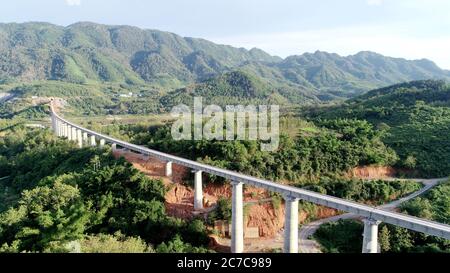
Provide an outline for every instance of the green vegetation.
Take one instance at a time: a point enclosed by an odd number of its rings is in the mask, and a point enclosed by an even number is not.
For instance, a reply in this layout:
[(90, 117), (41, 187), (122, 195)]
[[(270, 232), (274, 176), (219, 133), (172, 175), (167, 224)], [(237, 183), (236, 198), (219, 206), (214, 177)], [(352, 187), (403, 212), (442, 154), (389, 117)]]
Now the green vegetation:
[(36, 107), (33, 98), (39, 98), (58, 97), (65, 101), (65, 114), (78, 116), (82, 115), (117, 114), (135, 114), (156, 113), (160, 112), (159, 96), (161, 91), (159, 88), (149, 84), (137, 85), (132, 85), (112, 83), (99, 83), (79, 84), (60, 81), (34, 81), (36, 82), (10, 84), (3, 87), (4, 91), (14, 95), (18, 99), (0, 104), (0, 118), (10, 118), (16, 116), (24, 116), (23, 112), (27, 112)]
[[(139, 100), (139, 105), (124, 103), (124, 108), (118, 107), (117, 100), (105, 86), (111, 85), (130, 90), (170, 91), (180, 89), (165, 96), (164, 103), (171, 104), (189, 99), (192, 94), (202, 94), (213, 102), (236, 102), (238, 98), (248, 98), (240, 101), (256, 103), (261, 101), (295, 105), (353, 97), (371, 89), (406, 81), (434, 78), (449, 79), (449, 74), (428, 60), (412, 61), (387, 57), (371, 52), (361, 52), (355, 55), (345, 57), (320, 51), (284, 58), (274, 57), (259, 49), (248, 50), (215, 44), (204, 39), (184, 38), (174, 34), (155, 30), (145, 30), (128, 26), (110, 26), (84, 22), (63, 27), (45, 23), (0, 24), (0, 93), (19, 82), (23, 91), (36, 90), (36, 83), (50, 86), (51, 92), (39, 91), (38, 96), (49, 95), (63, 97), (73, 93), (71, 105), (82, 114), (94, 115), (98, 109), (128, 113), (147, 111), (158, 112), (161, 105), (155, 97)], [(62, 89), (60, 82), (68, 83)], [(83, 100), (76, 96), (89, 97)]]
[(155, 251), (149, 246), (141, 239), (136, 237), (127, 237), (119, 233), (112, 235), (106, 234), (102, 234), (86, 236), (80, 243), (80, 251), (84, 253), (151, 253)]
[(132, 142), (162, 151), (178, 155), (255, 176), (262, 177), (273, 180), (287, 180), (295, 182), (300, 182), (305, 180), (316, 179), (320, 176), (327, 175), (343, 174), (352, 168), (361, 165), (372, 164), (389, 165), (396, 161), (396, 154), (381, 142), (377, 131), (367, 122), (347, 120), (341, 120), (333, 124), (333, 129), (324, 128), (315, 134), (300, 134), (296, 137), (290, 137), (286, 135), (281, 135), (279, 149), (274, 152), (260, 151), (259, 141), (174, 141), (170, 135), (170, 125), (145, 127), (129, 125), (116, 126), (116, 130), (123, 131)]
[(217, 202), (217, 208), (210, 213), (208, 215), (208, 224), (213, 225), (215, 220), (225, 220), (229, 221), (231, 220), (232, 212), (232, 207), (231, 200), (224, 198), (220, 198)]
[[(379, 229), (379, 243), (382, 252), (391, 252), (395, 253), (402, 252), (450, 252), (450, 241), (420, 233), (413, 232), (403, 228), (384, 224), (380, 224)], [(337, 222), (327, 223), (320, 226), (314, 235), (322, 247), (325, 252), (340, 253), (361, 253), (362, 241), (363, 224), (355, 220), (340, 220)]]
[[(392, 150), (387, 149), (379, 140), (379, 133), (372, 128), (367, 122), (347, 120), (339, 120), (321, 123), (324, 127), (315, 127), (312, 123), (300, 122), (296, 118), (291, 118), (284, 123), (296, 122), (308, 129), (306, 135), (302, 129), (296, 136), (289, 136), (285, 135), (281, 138), (279, 151), (273, 152), (264, 152), (259, 149), (259, 143), (255, 141), (173, 141), (170, 135), (170, 126), (164, 125), (145, 126), (144, 124), (136, 125), (121, 125), (115, 124), (101, 127), (91, 124), (89, 125), (109, 135), (116, 136), (125, 140), (159, 150), (208, 163), (214, 165), (277, 181), (286, 180), (297, 186), (323, 193), (356, 201), (378, 204), (388, 202), (420, 189), (421, 184), (407, 181), (366, 181), (341, 177), (338, 174), (344, 174), (350, 169), (359, 165), (370, 164), (391, 164), (395, 162), (396, 156)], [(212, 214), (212, 219), (227, 219), (228, 215), (226, 208), (230, 209), (229, 204), (225, 199), (218, 202), (218, 210)], [(216, 177), (210, 177), (209, 181), (223, 181)]]
[(376, 180), (372, 181), (366, 181), (357, 179), (327, 178), (323, 178), (318, 182), (311, 185), (306, 185), (306, 189), (312, 190), (317, 192), (342, 198), (359, 202), (365, 202), (374, 205), (381, 205), (400, 198), (418, 190), (422, 187), (420, 183), (416, 182), (399, 180), (393, 181)]
[(199, 220), (189, 222), (169, 217), (165, 213), (164, 200), (165, 188), (160, 180), (151, 180), (135, 169), (123, 159), (115, 160), (108, 149), (102, 150), (91, 148), (78, 149), (71, 144), (55, 138), (49, 131), (41, 130), (26, 131), (18, 127), (0, 140), (0, 176), (5, 179), (1, 179), (0, 244), (2, 251), (13, 252), (31, 251), (36, 252), (63, 252), (71, 251), (79, 245), (87, 251), (101, 252), (117, 249), (117, 245), (121, 245), (132, 251), (144, 252), (149, 251), (155, 246), (156, 251), (206, 251), (204, 247), (208, 242), (205, 225)]
[[(450, 253), (450, 241), (432, 236), (407, 230), (396, 226), (382, 223), (379, 227), (379, 243), (382, 252), (445, 252)], [(361, 251), (363, 223), (353, 220), (341, 220), (337, 222), (321, 225), (314, 236), (321, 244), (325, 251), (332, 252), (348, 253), (349, 252), (356, 253)], [(448, 224), (450, 223), (450, 182), (445, 183), (437, 186), (428, 192), (423, 197), (418, 197), (403, 204), (400, 209), (404, 212), (415, 216), (432, 220)]]
[(362, 246), (362, 238), (363, 226), (361, 222), (354, 220), (339, 220), (338, 222), (334, 222), (328, 223), (321, 225), (317, 231), (315, 232), (314, 236), (321, 245), (326, 252), (337, 253), (360, 253)]
[(181, 103), (189, 105), (193, 105), (193, 97), (202, 97), (205, 103), (219, 105), (223, 107), (227, 105), (247, 105), (251, 104), (255, 105), (262, 104), (282, 104), (286, 105), (290, 102), (303, 103), (307, 100), (314, 101), (311, 97), (300, 96), (296, 98), (293, 96), (286, 97), (281, 94), (281, 88), (272, 86), (267, 82), (247, 72), (241, 71), (234, 71), (200, 83), (168, 93), (166, 96), (162, 97), (161, 102), (168, 110)]
[[(368, 121), (382, 132), (380, 139), (385, 145), (395, 150), (399, 157), (394, 165), (406, 175), (436, 177), (448, 176), (450, 166), (450, 143), (447, 137), (450, 133), (450, 88), (445, 82), (437, 81), (420, 81), (406, 83), (371, 91), (340, 106), (323, 108), (317, 111), (313, 110), (308, 113), (318, 123), (335, 123), (337, 118), (355, 118)], [(450, 247), (449, 241), (381, 223), (379, 237), (380, 247), (383, 252), (450, 252)], [(450, 214), (449, 183), (438, 186), (423, 196), (410, 201), (402, 205), (401, 210), (412, 215), (449, 224)], [(356, 238), (352, 233), (361, 234), (363, 226), (353, 221), (340, 221), (342, 222), (322, 225), (315, 235), (326, 251), (335, 252), (360, 252), (361, 237)], [(383, 200), (383, 196), (388, 196), (388, 191), (386, 187), (377, 188), (376, 200)], [(325, 185), (313, 186), (319, 192), (330, 193)], [(351, 187), (351, 183), (346, 183), (344, 188)], [(330, 183), (335, 187), (340, 183)], [(336, 238), (337, 234), (344, 237)]]
[(401, 210), (407, 213), (418, 217), (430, 219), (438, 221), (443, 223), (450, 224), (450, 182), (446, 182), (448, 183), (441, 184), (437, 186), (425, 194), (424, 196), (416, 198), (407, 202), (401, 206)]
[(341, 106), (321, 109), (313, 116), (333, 120), (337, 118), (355, 118), (369, 121), (374, 127), (386, 132), (381, 139), (387, 146), (395, 150), (399, 157), (396, 166), (401, 169), (406, 169), (405, 173), (413, 176), (438, 177), (444, 177), (449, 174), (450, 164), (450, 138), (447, 137), (450, 133), (450, 88), (446, 83), (439, 81), (420, 81), (397, 85), (372, 91), (360, 97), (351, 100)]
[[(439, 177), (450, 175), (450, 86), (443, 81), (423, 80), (433, 78), (450, 79), (449, 74), (428, 60), (412, 61), (385, 57), (370, 51), (346, 57), (319, 51), (280, 59), (257, 49), (248, 50), (219, 45), (201, 39), (185, 38), (170, 33), (124, 26), (109, 26), (90, 23), (79, 23), (66, 27), (42, 23), (20, 24), (0, 24), (0, 95), (10, 94), (14, 97), (0, 103), (0, 250), (6, 252), (29, 251), (50, 252), (204, 252), (207, 241), (205, 225), (201, 220), (184, 221), (166, 216), (164, 208), (164, 188), (161, 181), (149, 179), (123, 160), (114, 160), (108, 152), (90, 148), (78, 149), (44, 132), (23, 128), (27, 125), (49, 124), (48, 110), (44, 98), (57, 97), (61, 99), (65, 116), (76, 119), (82, 117), (85, 126), (121, 139), (209, 164), (276, 181), (285, 182), (319, 192), (374, 205), (391, 201), (418, 189), (420, 184), (395, 181), (366, 181), (345, 178), (353, 167), (370, 165), (393, 166), (404, 176)], [(259, 141), (173, 141), (170, 135), (170, 119), (163, 115), (150, 126), (138, 121), (149, 113), (166, 114), (171, 107), (180, 103), (191, 104), (193, 96), (203, 96), (205, 104), (278, 104), (282, 106), (280, 147), (276, 152), (262, 152)], [(380, 245), (385, 252), (422, 251), (448, 251), (448, 242), (387, 225), (380, 225)], [(322, 226), (317, 236), (327, 250), (333, 252), (360, 252), (361, 223), (354, 221), (343, 221)], [(413, 215), (448, 223), (449, 215), (448, 185), (441, 185), (422, 197), (404, 204), (402, 210)], [(225, 199), (221, 199), (215, 212), (210, 215), (209, 223), (217, 219), (229, 219), (231, 206)], [(316, 216), (317, 206), (304, 203), (302, 208), (311, 220)], [(307, 120), (294, 117), (299, 107), (313, 104), (312, 108), (304, 110)], [(412, 80), (421, 80), (382, 88), (363, 93), (374, 88)], [(134, 119), (132, 125), (118, 124), (120, 118)], [(279, 207), (280, 200), (275, 195), (272, 204)], [(330, 106), (317, 106), (324, 101), (331, 101)], [(221, 182), (219, 178), (211, 176), (208, 181)], [(87, 116), (97, 116), (90, 121)]]

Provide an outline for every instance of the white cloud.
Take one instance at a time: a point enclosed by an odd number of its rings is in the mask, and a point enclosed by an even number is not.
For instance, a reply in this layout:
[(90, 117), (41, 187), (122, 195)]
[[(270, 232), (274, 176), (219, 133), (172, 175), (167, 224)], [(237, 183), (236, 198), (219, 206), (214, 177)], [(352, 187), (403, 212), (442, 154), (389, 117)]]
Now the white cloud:
[(77, 6), (81, 5), (81, 0), (65, 0), (66, 4), (70, 6)]
[(339, 54), (344, 56), (354, 54), (360, 51), (373, 51), (387, 56), (404, 58), (409, 59), (419, 59), (426, 58), (433, 61), (442, 68), (446, 69), (450, 69), (450, 56), (447, 49), (450, 48), (450, 35), (445, 35), (433, 37), (420, 37), (412, 35), (405, 29), (400, 28), (398, 29), (375, 26), (355, 27), (289, 32), (216, 38), (209, 38), (214, 42), (244, 47), (249, 49), (253, 47), (258, 47), (268, 52), (282, 57), (320, 50)]

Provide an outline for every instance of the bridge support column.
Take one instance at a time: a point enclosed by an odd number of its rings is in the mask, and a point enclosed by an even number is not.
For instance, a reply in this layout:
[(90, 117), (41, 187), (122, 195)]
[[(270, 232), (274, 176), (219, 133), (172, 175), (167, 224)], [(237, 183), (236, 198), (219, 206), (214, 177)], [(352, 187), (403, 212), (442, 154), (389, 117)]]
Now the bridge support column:
[(67, 138), (70, 142), (72, 139), (72, 127), (69, 125), (67, 125)]
[(111, 143), (112, 152), (114, 153), (117, 149), (117, 145), (118, 144), (114, 143), (112, 145)]
[(83, 143), (82, 132), (80, 129), (77, 129), (77, 143), (79, 148), (82, 148), (83, 147)]
[(99, 145), (101, 149), (102, 148), (103, 148), (105, 144), (105, 139), (100, 139)]
[(244, 243), (243, 220), (243, 182), (232, 182), (232, 210), (231, 243), (231, 253), (242, 253), (244, 249)]
[(70, 128), (72, 129), (71, 131), (72, 135), (71, 133), (72, 136), (72, 140), (74, 141), (77, 141), (77, 129), (74, 127)]
[(363, 222), (364, 222), (364, 226), (363, 241), (362, 253), (379, 253), (378, 246), (378, 226), (381, 222), (371, 219), (364, 219)]
[(88, 134), (85, 132), (83, 132), (82, 137), (84, 143), (87, 144), (88, 142)]
[(60, 129), (59, 123), (59, 119), (58, 121), (55, 117), (54, 125), (55, 124), (54, 132), (56, 136), (59, 136), (59, 127)]
[(167, 163), (166, 161), (165, 168), (165, 176), (167, 177), (171, 177), (172, 175), (172, 163), (173, 162), (169, 161)]
[(65, 127), (66, 137), (69, 141), (70, 139), (69, 140), (70, 136), (71, 131), (70, 126), (66, 123)]
[(67, 137), (67, 135), (66, 130), (67, 126), (64, 122), (61, 127), (62, 127), (62, 137)]
[(58, 121), (54, 115), (52, 113), (52, 128), (55, 135), (58, 135)]
[(57, 120), (57, 128), (58, 126), (57, 135), (58, 137), (62, 137), (63, 136), (63, 132), (62, 131), (63, 125), (61, 121), (59, 120)]
[(51, 127), (53, 131), (54, 132), (56, 133), (57, 132), (56, 119), (53, 113), (51, 115)]
[(298, 206), (299, 202), (298, 199), (290, 196), (285, 196), (285, 213), (284, 236), (284, 253), (298, 253)]
[(203, 209), (203, 197), (202, 178), (202, 171), (197, 171), (195, 172), (194, 183), (194, 210), (198, 210)]
[(96, 146), (96, 139), (94, 135), (91, 135), (90, 138), (90, 145), (94, 147)]
[(57, 137), (59, 133), (59, 122), (55, 117), (54, 120), (54, 132)]

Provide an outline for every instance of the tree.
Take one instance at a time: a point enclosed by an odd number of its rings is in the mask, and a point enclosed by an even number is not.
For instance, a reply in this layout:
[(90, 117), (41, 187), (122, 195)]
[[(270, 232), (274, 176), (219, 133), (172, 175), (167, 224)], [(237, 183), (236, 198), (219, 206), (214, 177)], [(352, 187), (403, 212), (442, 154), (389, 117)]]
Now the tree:
[(156, 250), (159, 253), (202, 253), (211, 252), (206, 249), (207, 248), (199, 247), (193, 247), (191, 244), (183, 242), (180, 235), (178, 234), (176, 235), (175, 235), (173, 239), (167, 242), (168, 243), (164, 242), (157, 247)]
[(410, 169), (414, 169), (416, 166), (416, 161), (417, 161), (415, 157), (411, 155), (410, 155), (405, 159), (404, 163), (405, 167), (406, 167)]
[(394, 225), (391, 229), (391, 235), (390, 233), (391, 243), (391, 250), (394, 252), (405, 252), (412, 248), (413, 247), (413, 243), (411, 235), (407, 229), (395, 226)]
[(413, 215), (417, 217), (428, 219), (432, 219), (433, 215), (433, 209), (431, 204), (429, 200), (421, 197), (418, 197), (406, 203), (401, 206), (401, 209), (409, 214)]
[(50, 186), (37, 187), (32, 190), (27, 190), (23, 192), (18, 208), (12, 208), (0, 215), (0, 242), (5, 242), (9, 244), (19, 241), (19, 250), (43, 251), (49, 246), (57, 244), (63, 244), (81, 238), (85, 229), (89, 219), (89, 212), (81, 200), (79, 191), (77, 188), (58, 182)]
[(379, 235), (379, 241), (380, 247), (382, 252), (389, 252), (391, 248), (391, 243), (390, 232), (387, 226), (382, 226), (384, 227), (381, 227)]
[(119, 232), (118, 232), (113, 235), (108, 234), (104, 234), (90, 235), (85, 237), (81, 242), (81, 251), (84, 253), (149, 253), (154, 252), (151, 246), (147, 245), (141, 238), (137, 237), (129, 237), (125, 236)]

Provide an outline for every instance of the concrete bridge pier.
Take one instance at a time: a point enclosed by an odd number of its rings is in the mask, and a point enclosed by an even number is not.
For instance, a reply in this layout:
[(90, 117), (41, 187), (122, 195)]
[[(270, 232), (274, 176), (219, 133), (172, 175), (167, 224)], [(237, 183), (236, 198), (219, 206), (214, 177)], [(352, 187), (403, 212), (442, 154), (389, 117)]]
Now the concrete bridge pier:
[(290, 196), (285, 196), (285, 213), (284, 236), (284, 253), (298, 253), (298, 206), (299, 202), (298, 199)]
[(97, 146), (96, 145), (96, 139), (94, 135), (91, 135), (90, 138), (90, 145), (93, 147)]
[(198, 210), (203, 209), (203, 197), (202, 178), (202, 171), (195, 171), (194, 180), (194, 210)]
[(100, 139), (99, 145), (101, 149), (102, 148), (105, 146), (105, 139)]
[(77, 129), (77, 143), (79, 148), (82, 148), (83, 147), (83, 143), (82, 132), (81, 130)]
[(58, 136), (59, 132), (59, 128), (58, 123), (59, 122), (54, 116), (53, 114), (52, 116), (52, 129), (55, 135)]
[(67, 124), (65, 123), (63, 123), (62, 126), (62, 137), (67, 137), (67, 131), (66, 133), (67, 128)]
[(69, 140), (70, 142), (71, 138), (71, 129), (70, 125), (66, 124), (66, 136), (67, 140)]
[(57, 135), (58, 137), (59, 131), (59, 126), (60, 128), (59, 124), (60, 124), (59, 120), (58, 120), (55, 118), (53, 118), (54, 130), (55, 135)]
[(61, 136), (63, 137), (67, 137), (66, 131), (67, 127), (67, 124), (63, 122), (62, 121), (61, 128)]
[(378, 226), (381, 222), (371, 219), (364, 219), (363, 222), (364, 222), (364, 226), (363, 241), (362, 253), (379, 253), (378, 242)]
[(242, 253), (244, 249), (244, 243), (243, 220), (243, 182), (232, 181), (232, 214), (231, 237), (231, 253)]
[(58, 127), (57, 131), (57, 135), (58, 137), (62, 137), (63, 135), (62, 128), (63, 130), (63, 123), (59, 120), (57, 120), (57, 129)]
[(59, 119), (58, 121), (55, 117), (54, 122), (55, 127), (53, 128), (54, 130), (55, 135), (58, 136), (59, 136), (59, 126), (60, 128), (59, 123)]
[(77, 129), (74, 127), (72, 127), (71, 130), (71, 136), (73, 141), (77, 141)]
[(82, 139), (84, 144), (87, 145), (88, 143), (88, 134), (85, 132), (83, 132), (82, 135)]
[(72, 139), (72, 126), (68, 125), (67, 126), (67, 138), (70, 142)]
[(171, 177), (172, 175), (172, 163), (173, 162), (169, 161), (167, 163), (166, 161), (165, 168), (165, 176), (167, 177)]
[(57, 126), (56, 122), (57, 122), (54, 114), (52, 112), (51, 117), (51, 127), (52, 129), (55, 133), (56, 135), (57, 131)]

